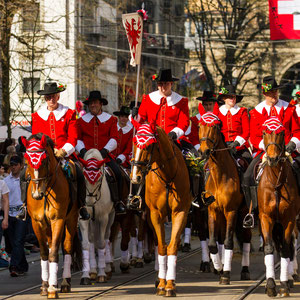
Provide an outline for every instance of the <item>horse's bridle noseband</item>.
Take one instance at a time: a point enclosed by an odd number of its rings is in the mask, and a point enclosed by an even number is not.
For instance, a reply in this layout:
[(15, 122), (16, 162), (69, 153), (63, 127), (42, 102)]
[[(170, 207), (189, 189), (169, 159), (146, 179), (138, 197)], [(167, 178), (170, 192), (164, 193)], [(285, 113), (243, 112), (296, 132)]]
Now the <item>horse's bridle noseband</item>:
[(280, 153), (276, 159), (273, 160), (277, 163), (279, 162), (279, 161), (284, 159), (283, 155), (285, 150), (285, 146), (284, 141), (282, 144), (284, 145), (281, 145), (275, 142), (270, 142), (270, 144), (269, 142), (265, 148), (266, 157), (269, 158), (268, 153), (267, 155), (267, 151), (269, 147), (269, 146), (273, 145), (277, 147), (280, 151)]

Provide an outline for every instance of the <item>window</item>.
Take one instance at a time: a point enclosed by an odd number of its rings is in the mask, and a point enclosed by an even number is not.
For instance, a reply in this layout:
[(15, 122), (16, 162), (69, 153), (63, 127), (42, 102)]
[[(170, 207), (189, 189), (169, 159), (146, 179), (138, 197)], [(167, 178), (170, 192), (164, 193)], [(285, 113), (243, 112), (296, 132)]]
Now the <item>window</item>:
[(23, 93), (26, 94), (31, 94), (32, 90), (32, 85), (35, 94), (39, 89), (40, 91), (40, 78), (23, 78)]
[(22, 17), (23, 21), (22, 26), (23, 32), (36, 32), (40, 30), (40, 7), (39, 3), (33, 3), (31, 4), (27, 4), (29, 5), (22, 9)]

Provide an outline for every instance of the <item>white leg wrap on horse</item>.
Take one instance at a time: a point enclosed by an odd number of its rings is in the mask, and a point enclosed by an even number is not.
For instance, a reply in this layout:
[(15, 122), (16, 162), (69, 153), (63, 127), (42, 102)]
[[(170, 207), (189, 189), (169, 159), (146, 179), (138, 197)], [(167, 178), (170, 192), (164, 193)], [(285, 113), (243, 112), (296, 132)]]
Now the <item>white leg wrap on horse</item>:
[(138, 243), (138, 252), (137, 257), (139, 258), (143, 258), (143, 243), (144, 242), (140, 241)]
[(167, 271), (166, 280), (175, 280), (176, 278), (176, 268), (177, 256), (175, 255), (170, 255), (168, 256), (167, 267)]
[(202, 241), (204, 240), (200, 241), (201, 248), (202, 252), (202, 261), (204, 262), (208, 262), (210, 261), (209, 257), (209, 253), (208, 244), (206, 240)]
[(95, 269), (93, 270), (97, 269), (97, 264), (95, 256), (95, 251), (94, 244), (92, 243), (90, 243), (89, 253), (90, 259), (90, 269)]
[(57, 278), (58, 264), (54, 262), (50, 262), (49, 265), (49, 286), (56, 286), (57, 284)]
[(104, 269), (106, 265), (105, 262), (105, 249), (98, 249), (98, 268)]
[(64, 261), (63, 274), (63, 278), (71, 278), (71, 268), (72, 258), (70, 254), (66, 254), (64, 257)]
[(155, 246), (155, 269), (154, 267), (155, 271), (159, 271), (158, 255), (158, 248), (159, 247)]
[(167, 265), (167, 258), (166, 254), (165, 256), (158, 255), (158, 259), (159, 269), (158, 278), (162, 279), (166, 279)]
[(224, 258), (224, 264), (223, 271), (231, 271), (231, 266), (233, 254), (233, 250), (225, 249)]
[(243, 248), (242, 261), (241, 263), (242, 267), (245, 266), (249, 266), (250, 264), (250, 259), (249, 261), (250, 253), (250, 243), (243, 243)]
[(109, 240), (105, 240), (105, 262), (108, 263), (112, 262), (112, 259), (110, 249), (110, 242)]
[(290, 259), (288, 258), (281, 258), (280, 275), (280, 280), (281, 282), (285, 282), (288, 281), (289, 277), (289, 267)]
[(218, 250), (220, 258), (221, 261), (224, 266), (224, 259), (225, 251), (224, 244), (219, 244), (218, 246)]
[(271, 278), (273, 278), (275, 281), (275, 276), (274, 259), (274, 255), (272, 254), (267, 254), (269, 255), (265, 255), (265, 259), (264, 260), (266, 268), (266, 279)]
[(82, 272), (88, 272), (88, 274), (90, 270), (89, 255), (89, 251), (87, 250), (83, 250), (82, 253), (83, 263)]
[(220, 253), (215, 253), (217, 254), (210, 254), (210, 256), (212, 260), (214, 267), (217, 271), (221, 271), (222, 269), (222, 265), (221, 260), (219, 254)]
[(190, 244), (191, 234), (191, 228), (185, 228), (184, 239), (184, 243)]
[(49, 261), (47, 260), (45, 261), (41, 260), (41, 275), (42, 281), (44, 281), (48, 282), (49, 278)]
[(128, 263), (128, 253), (129, 253), (128, 249), (124, 251), (121, 250), (121, 262), (124, 263)]
[(137, 238), (135, 237), (131, 237), (132, 254), (132, 257), (137, 257)]

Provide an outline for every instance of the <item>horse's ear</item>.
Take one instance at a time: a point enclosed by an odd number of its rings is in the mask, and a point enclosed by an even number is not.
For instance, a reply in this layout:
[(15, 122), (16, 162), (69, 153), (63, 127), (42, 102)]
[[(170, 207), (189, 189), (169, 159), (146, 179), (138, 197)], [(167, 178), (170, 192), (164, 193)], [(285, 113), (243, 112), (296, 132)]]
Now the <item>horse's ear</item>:
[(24, 145), (25, 148), (27, 148), (29, 143), (28, 141), (25, 137), (21, 136), (21, 140), (23, 145)]
[(206, 111), (201, 103), (199, 103), (198, 108), (198, 110), (200, 114), (200, 116), (204, 115), (206, 112)]
[(83, 166), (86, 167), (87, 165), (87, 161), (78, 156), (78, 159)]
[(217, 102), (216, 101), (213, 109), (213, 112), (212, 113), (217, 116), (219, 115), (219, 106)]
[(41, 148), (46, 148), (47, 144), (47, 140), (45, 135), (43, 135), (40, 142)]

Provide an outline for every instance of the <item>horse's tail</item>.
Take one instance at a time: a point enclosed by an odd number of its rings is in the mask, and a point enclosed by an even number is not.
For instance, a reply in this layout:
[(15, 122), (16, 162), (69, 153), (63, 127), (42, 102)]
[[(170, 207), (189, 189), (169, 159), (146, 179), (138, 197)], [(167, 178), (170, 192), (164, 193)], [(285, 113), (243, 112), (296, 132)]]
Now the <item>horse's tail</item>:
[(283, 245), (283, 240), (284, 236), (283, 227), (280, 223), (276, 222), (273, 228), (272, 234), (274, 243), (275, 245), (276, 250), (280, 253), (281, 250)]
[(76, 232), (73, 239), (72, 256), (72, 262), (73, 270), (82, 270), (83, 263), (82, 254), (82, 245), (80, 240), (79, 237), (78, 231), (76, 231)]

